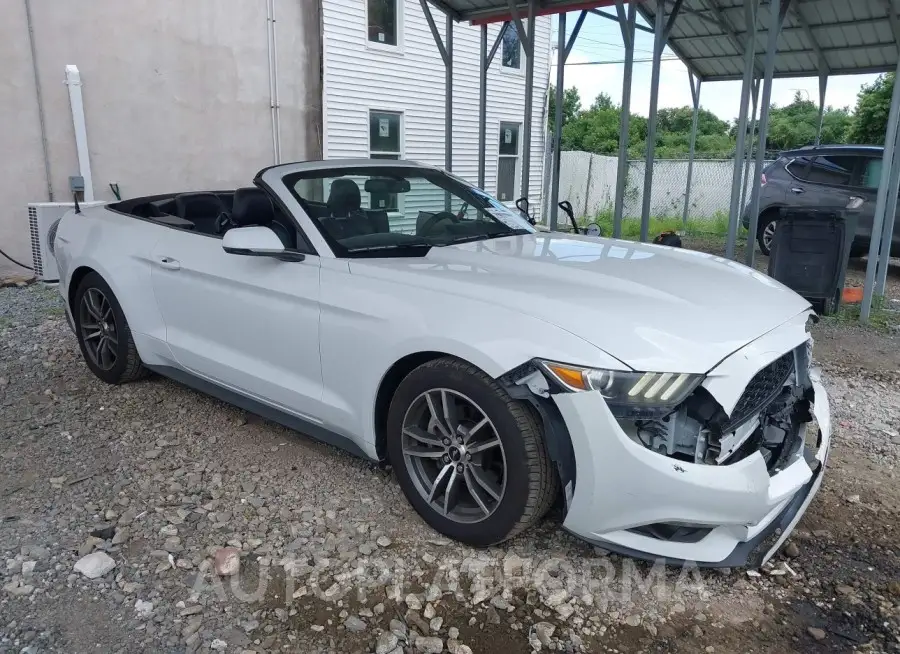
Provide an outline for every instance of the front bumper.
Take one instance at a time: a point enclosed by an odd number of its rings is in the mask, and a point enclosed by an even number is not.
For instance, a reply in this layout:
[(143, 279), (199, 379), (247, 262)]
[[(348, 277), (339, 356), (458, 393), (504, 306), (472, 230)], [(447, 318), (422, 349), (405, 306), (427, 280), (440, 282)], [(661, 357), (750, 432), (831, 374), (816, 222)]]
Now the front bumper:
[[(690, 561), (707, 567), (734, 567), (748, 564), (760, 566), (777, 551), (804, 513), (821, 485), (831, 439), (831, 425), (828, 398), (815, 370), (811, 374), (814, 396), (813, 414), (818, 424), (817, 449), (804, 445), (804, 453), (771, 477), (763, 457), (757, 452), (733, 464), (719, 466), (687, 463), (649, 451), (629, 438), (595, 392), (558, 394), (554, 398), (569, 431), (576, 460), (576, 484), (563, 527), (577, 536), (600, 547), (631, 556), (674, 563)], [(698, 540), (687, 542), (663, 539), (630, 530), (658, 523), (700, 526), (710, 529)]]

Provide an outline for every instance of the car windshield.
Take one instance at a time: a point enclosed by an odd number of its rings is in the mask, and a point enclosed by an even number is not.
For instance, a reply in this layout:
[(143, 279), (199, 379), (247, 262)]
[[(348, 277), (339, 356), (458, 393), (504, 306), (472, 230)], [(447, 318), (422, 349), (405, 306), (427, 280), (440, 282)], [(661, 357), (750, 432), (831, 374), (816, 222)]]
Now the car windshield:
[(287, 174), (283, 180), (338, 256), (388, 256), (424, 254), (429, 248), (520, 234), (533, 233), (534, 229), (519, 213), (462, 180), (445, 172), (428, 168), (393, 165), (350, 167)]

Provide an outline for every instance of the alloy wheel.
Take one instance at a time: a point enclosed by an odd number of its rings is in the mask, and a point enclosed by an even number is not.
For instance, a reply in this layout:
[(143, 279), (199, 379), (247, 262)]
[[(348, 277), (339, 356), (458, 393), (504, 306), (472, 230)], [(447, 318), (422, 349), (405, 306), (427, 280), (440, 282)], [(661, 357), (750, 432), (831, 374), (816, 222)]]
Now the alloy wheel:
[(764, 245), (767, 250), (771, 250), (772, 244), (775, 234), (776, 226), (776, 222), (773, 220), (768, 223), (765, 227), (763, 231), (762, 239)]
[(79, 322), (81, 335), (85, 350), (92, 363), (105, 371), (111, 370), (117, 361), (118, 337), (113, 310), (109, 300), (102, 291), (96, 288), (90, 288), (84, 293), (79, 309)]
[(462, 523), (480, 522), (493, 514), (503, 499), (507, 477), (507, 464), (503, 445), (495, 426), (481, 407), (466, 395), (447, 388), (435, 388), (419, 395), (411, 404), (404, 416), (402, 434), (402, 448), (404, 463), (416, 489), (434, 510), (448, 519)]

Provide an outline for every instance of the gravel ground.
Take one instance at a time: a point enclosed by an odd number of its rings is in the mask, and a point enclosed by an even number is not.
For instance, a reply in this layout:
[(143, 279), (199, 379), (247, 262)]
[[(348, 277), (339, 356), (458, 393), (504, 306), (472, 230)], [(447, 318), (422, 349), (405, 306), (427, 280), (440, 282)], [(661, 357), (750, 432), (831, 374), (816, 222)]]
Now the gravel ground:
[[(499, 547), (478, 551), (443, 539), (415, 516), (389, 472), (158, 377), (122, 387), (105, 386), (88, 372), (53, 291), (34, 286), (0, 291), (0, 652), (376, 652), (380, 654), (555, 651), (624, 652), (789, 652), (900, 651), (900, 576), (897, 465), (900, 460), (900, 338), (832, 326), (819, 338), (832, 344), (818, 354), (832, 398), (835, 440), (824, 487), (786, 548), (763, 572), (661, 569), (596, 550), (562, 532), (556, 513), (537, 529)], [(877, 360), (855, 349), (861, 344), (886, 353)]]

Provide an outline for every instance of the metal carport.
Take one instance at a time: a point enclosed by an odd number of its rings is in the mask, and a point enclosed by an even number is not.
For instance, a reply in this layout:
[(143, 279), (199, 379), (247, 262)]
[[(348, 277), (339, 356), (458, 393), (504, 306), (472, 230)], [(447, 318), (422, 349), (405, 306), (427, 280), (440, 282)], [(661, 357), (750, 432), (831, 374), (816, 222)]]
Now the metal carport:
[[(743, 200), (742, 193), (747, 127), (759, 108), (759, 142), (755, 155), (753, 180), (760, 180), (763, 166), (773, 77), (819, 77), (819, 128), (820, 132), (828, 76), (900, 70), (900, 18), (891, 0), (651, 0), (629, 3), (619, 0), (419, 0), (446, 65), (446, 166), (452, 166), (452, 22), (466, 20), (482, 26), (479, 129), (479, 185), (484, 185), (486, 74), (502, 37), (502, 31), (489, 51), (487, 47), (487, 23), (504, 22), (503, 30), (516, 28), (526, 55), (526, 107), (523, 146), (522, 195), (528, 198), (533, 80), (533, 32), (535, 15), (559, 14), (555, 123), (549, 225), (556, 228), (565, 62), (588, 12), (620, 23), (626, 53), (620, 131), (619, 165), (614, 218), (614, 236), (619, 237), (621, 227), (635, 28), (654, 33), (653, 62), (640, 240), (648, 240), (661, 56), (666, 45), (682, 60), (689, 72), (694, 112), (684, 212), (687, 216), (701, 85), (704, 81), (743, 80), (729, 218), (726, 256), (733, 258)], [(895, 84), (887, 128), (882, 173), (877, 196), (861, 317), (867, 322), (874, 294), (883, 295), (900, 179), (900, 149), (898, 123), (900, 108), (900, 84)], [(754, 263), (760, 185), (751, 183), (747, 264)], [(434, 23), (429, 4), (446, 14), (446, 43), (442, 41)], [(566, 12), (580, 11), (580, 16), (567, 39)], [(634, 23), (637, 11), (652, 29)], [(615, 14), (598, 9), (614, 5)]]

